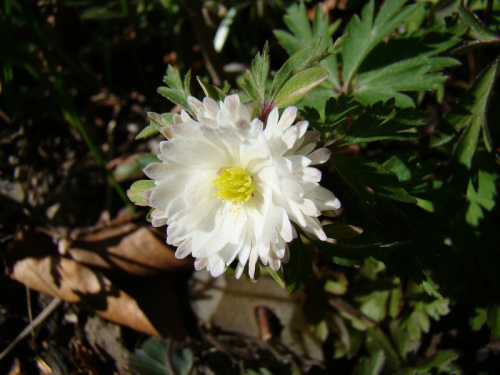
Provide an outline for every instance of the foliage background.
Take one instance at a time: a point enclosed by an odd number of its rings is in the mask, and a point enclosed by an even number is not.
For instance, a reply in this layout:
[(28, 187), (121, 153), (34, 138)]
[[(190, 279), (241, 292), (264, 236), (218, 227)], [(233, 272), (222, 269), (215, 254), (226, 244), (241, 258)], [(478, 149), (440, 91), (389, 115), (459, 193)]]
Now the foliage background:
[[(313, 1), (298, 5), (291, 1), (57, 1), (3, 0), (0, 27), (1, 214), (2, 256), (5, 260), (5, 274), (12, 274), (12, 265), (29, 257), (40, 259), (66, 240), (87, 229), (106, 225), (130, 204), (124, 190), (142, 176), (141, 168), (152, 160), (158, 138), (135, 141), (135, 136), (148, 122), (147, 111), (162, 113), (179, 110), (156, 92), (169, 64), (217, 86), (225, 81), (235, 89), (249, 88), (244, 75), (255, 55), (269, 42), (271, 71), (277, 71), (289, 56), (321, 38), (321, 48), (348, 32), (340, 51), (318, 65), (329, 72), (329, 78), (296, 105), (334, 152), (330, 163), (323, 171), (323, 184), (336, 193), (345, 209), (327, 228), (335, 243), (296, 242), (293, 249), (298, 255), (276, 279), (303, 293), (307, 327), (321, 343), (323, 360), (313, 360), (282, 347), (278, 329), (268, 341), (235, 334), (229, 340), (223, 326), (198, 328), (196, 316), (167, 315), (171, 325), (186, 325), (190, 339), (174, 337), (165, 340), (151, 339), (128, 328), (118, 328), (118, 341), (126, 353), (135, 352), (127, 365), (92, 342), (97, 335), (86, 329), (94, 317), (76, 305), (64, 303), (36, 331), (1, 360), (2, 369), (28, 373), (44, 364), (63, 373), (112, 371), (150, 373), (220, 372), (223, 362), (228, 373), (409, 373), (492, 373), (499, 367), (498, 340), (500, 333), (500, 261), (495, 232), (498, 227), (498, 105), (499, 5), (492, 1), (460, 1), (406, 2), (325, 1), (320, 7)], [(23, 286), (5, 276), (1, 278), (2, 350), (26, 326), (28, 307), (35, 314), (48, 304), (46, 295), (25, 292)], [(189, 267), (164, 272), (175, 279), (176, 303), (189, 310), (186, 294)], [(123, 290), (138, 280), (111, 269), (103, 274)], [(193, 81), (190, 92), (201, 98), (203, 89)], [(68, 316), (77, 316), (77, 324), (68, 324)], [(146, 287), (158, 285), (157, 274)], [(90, 310), (103, 310), (91, 303)]]

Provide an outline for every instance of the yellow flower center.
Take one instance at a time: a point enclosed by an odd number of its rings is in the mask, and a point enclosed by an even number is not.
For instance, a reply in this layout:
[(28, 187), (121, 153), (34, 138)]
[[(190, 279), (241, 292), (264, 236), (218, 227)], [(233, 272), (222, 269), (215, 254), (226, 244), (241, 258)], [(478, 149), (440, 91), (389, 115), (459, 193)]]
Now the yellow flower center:
[(217, 174), (218, 176), (214, 181), (214, 186), (217, 190), (215, 194), (216, 196), (225, 201), (229, 201), (235, 204), (246, 201), (250, 199), (255, 188), (253, 183), (253, 179), (247, 171), (239, 167), (224, 167), (219, 170)]

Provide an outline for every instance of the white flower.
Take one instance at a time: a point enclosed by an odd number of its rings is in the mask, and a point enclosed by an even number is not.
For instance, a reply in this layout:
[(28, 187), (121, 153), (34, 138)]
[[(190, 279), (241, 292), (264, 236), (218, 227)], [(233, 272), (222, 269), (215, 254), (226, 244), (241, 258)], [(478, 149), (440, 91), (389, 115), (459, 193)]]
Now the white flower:
[(230, 95), (221, 103), (207, 97), (201, 102), (192, 97), (188, 98), (195, 120), (184, 111), (174, 117), (174, 124), (161, 130), (169, 140), (160, 143), (159, 163), (152, 163), (145, 168), (146, 175), (155, 180), (156, 186), (149, 193), (149, 201), (154, 210), (152, 214), (154, 227), (167, 224), (167, 243), (178, 247), (175, 255), (182, 259), (190, 254), (196, 258), (195, 269), (206, 269), (214, 276), (222, 274), (228, 265), (237, 260), (236, 277), (240, 277), (247, 263), (249, 276), (253, 279), (257, 260), (277, 271), (290, 257), (287, 244), (297, 236), (294, 225), (321, 240), (327, 240), (318, 218), (322, 210), (335, 210), (340, 208), (340, 202), (330, 191), (320, 186), (321, 172), (310, 166), (328, 161), (330, 153), (325, 147), (315, 150), (318, 132), (307, 131), (308, 121), (300, 121), (293, 125), (297, 110), (294, 106), (285, 109), (280, 119), (277, 107), (269, 114), (265, 128), (259, 119), (251, 120), (249, 110), (241, 103), (238, 95)]

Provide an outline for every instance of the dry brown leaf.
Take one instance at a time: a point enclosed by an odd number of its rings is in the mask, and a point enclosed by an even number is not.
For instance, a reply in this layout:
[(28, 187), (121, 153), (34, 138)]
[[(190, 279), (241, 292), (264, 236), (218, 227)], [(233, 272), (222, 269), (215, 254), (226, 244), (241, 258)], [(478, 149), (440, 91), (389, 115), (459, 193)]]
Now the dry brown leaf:
[(154, 233), (150, 226), (140, 225), (133, 222), (118, 225), (107, 227), (91, 232), (79, 235), (75, 239), (64, 244), (64, 251), (73, 259), (81, 263), (111, 269), (118, 268), (134, 275), (151, 275), (166, 271), (193, 270), (193, 261), (189, 258), (180, 260), (175, 258), (173, 249), (166, 245), (164, 240)]
[[(116, 286), (100, 272), (87, 267), (72, 260), (59, 256), (47, 256), (39, 258), (28, 257), (16, 261), (9, 269), (10, 276), (14, 279), (37, 291), (58, 297), (68, 302), (77, 304), (84, 308), (93, 310), (104, 318), (147, 334), (159, 336), (169, 334), (179, 337), (185, 337), (185, 331), (179, 305), (174, 282), (166, 278), (146, 279), (142, 278), (132, 282), (134, 290), (133, 296)], [(162, 293), (157, 292), (162, 289)]]

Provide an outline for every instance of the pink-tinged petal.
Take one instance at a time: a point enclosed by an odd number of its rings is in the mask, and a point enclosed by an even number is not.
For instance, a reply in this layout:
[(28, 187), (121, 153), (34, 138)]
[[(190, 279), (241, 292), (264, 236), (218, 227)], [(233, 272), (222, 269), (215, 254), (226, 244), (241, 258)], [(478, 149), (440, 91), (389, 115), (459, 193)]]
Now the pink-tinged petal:
[(189, 255), (191, 254), (191, 241), (192, 240), (188, 239), (184, 241), (178, 246), (178, 247), (175, 253), (175, 257), (179, 259), (183, 259)]
[(201, 270), (207, 267), (208, 263), (208, 259), (206, 258), (199, 258), (195, 260), (194, 266), (197, 271)]

